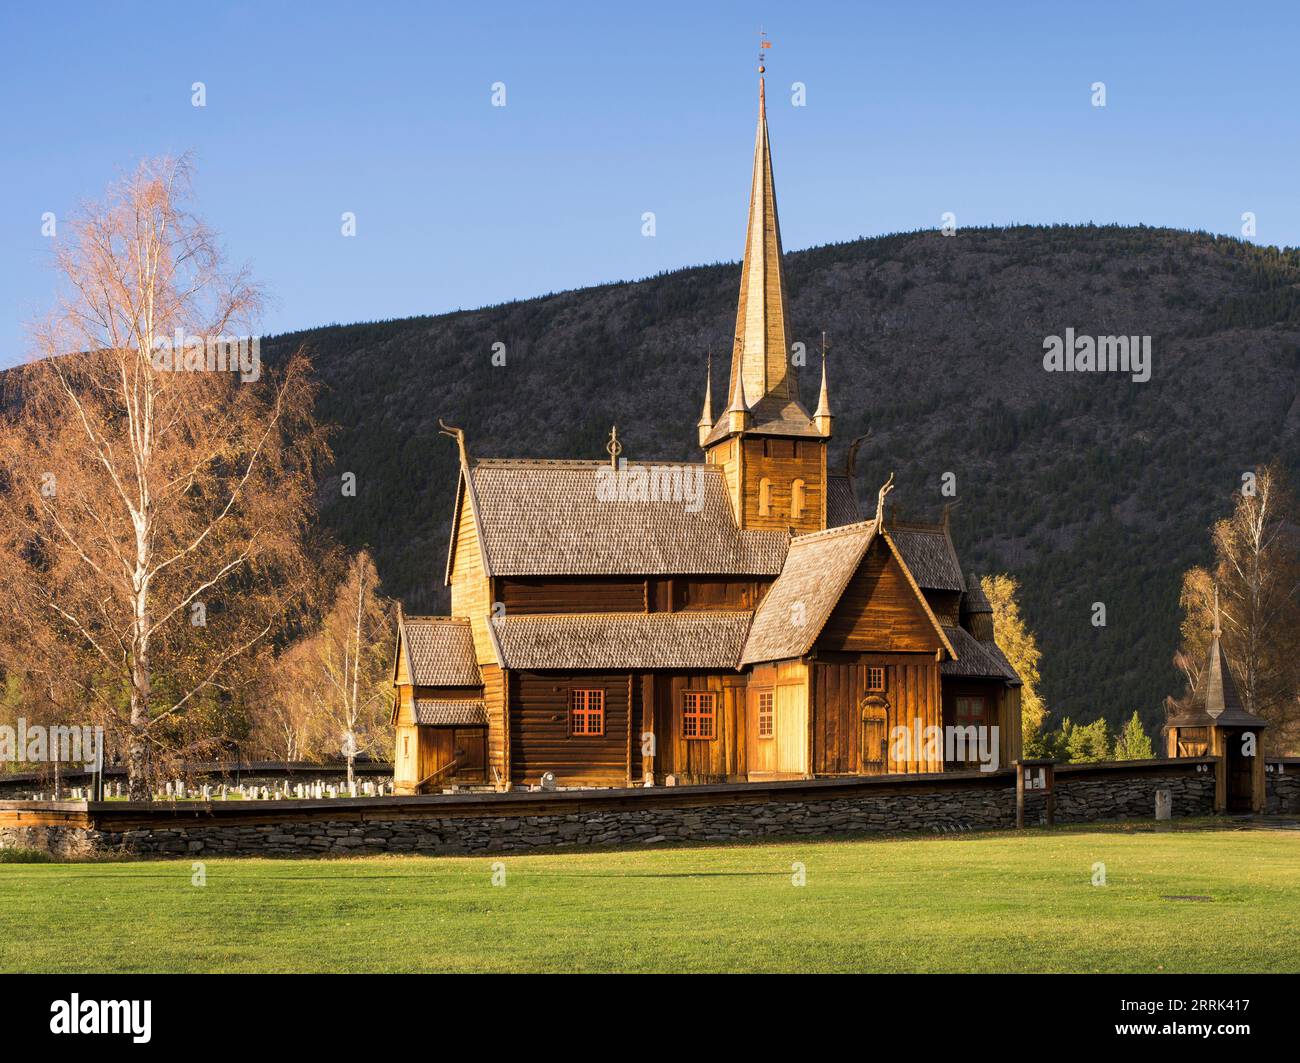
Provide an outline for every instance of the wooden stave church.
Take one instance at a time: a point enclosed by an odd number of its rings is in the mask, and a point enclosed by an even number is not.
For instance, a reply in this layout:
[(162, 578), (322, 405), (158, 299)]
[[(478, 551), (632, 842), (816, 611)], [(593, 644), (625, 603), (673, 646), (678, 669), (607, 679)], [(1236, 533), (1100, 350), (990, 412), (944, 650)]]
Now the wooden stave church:
[(538, 786), (591, 787), (733, 782), (961, 770), (919, 741), (900, 749), (887, 739), (895, 726), (997, 725), (999, 764), (1007, 766), (1021, 755), (1020, 679), (994, 641), (992, 612), (975, 576), (964, 576), (946, 519), (934, 524), (886, 520), (883, 487), (874, 519), (864, 520), (853, 490), (852, 449), (844, 472), (831, 472), (827, 458), (833, 423), (823, 354), (818, 405), (811, 416), (801, 402), (790, 350), (780, 235), (760, 67), (758, 125), (740, 294), (725, 411), (713, 417), (711, 370), (697, 431), (703, 463), (619, 463), (616, 439), (609, 460), (624, 477), (653, 472), (700, 478), (702, 497), (687, 506), (680, 497), (602, 499), (597, 486), (605, 461), (471, 459), (463, 431), (454, 428), (460, 467), (444, 580), (451, 590), (450, 617), (400, 616), (394, 665), (397, 793), (435, 792), (449, 786), (506, 789)]

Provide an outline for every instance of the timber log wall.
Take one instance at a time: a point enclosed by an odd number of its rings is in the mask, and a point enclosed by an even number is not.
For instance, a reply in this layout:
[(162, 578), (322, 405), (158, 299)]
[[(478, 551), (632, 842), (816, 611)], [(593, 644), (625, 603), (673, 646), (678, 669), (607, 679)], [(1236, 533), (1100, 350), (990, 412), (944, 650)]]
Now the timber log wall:
[[(882, 832), (943, 833), (1014, 826), (1014, 773), (1005, 771), (663, 788), (284, 801), (229, 801), (138, 804), (126, 802), (0, 802), (0, 847), (36, 848), (71, 857), (127, 853), (173, 856), (359, 854), (414, 852), (430, 854), (494, 853), (566, 846), (592, 846)], [(1155, 790), (1170, 790), (1174, 817), (1210, 815), (1212, 809), (1216, 757), (1057, 766), (1056, 822), (1154, 817)], [(1300, 811), (1300, 759), (1268, 773), (1271, 811)], [(1027, 823), (1040, 823), (1045, 809), (1042, 793), (1027, 793)]]

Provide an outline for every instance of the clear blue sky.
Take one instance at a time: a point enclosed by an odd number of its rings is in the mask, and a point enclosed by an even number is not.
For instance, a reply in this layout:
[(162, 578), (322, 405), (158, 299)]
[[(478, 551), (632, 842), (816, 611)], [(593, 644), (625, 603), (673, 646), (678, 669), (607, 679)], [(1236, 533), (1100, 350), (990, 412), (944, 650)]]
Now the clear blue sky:
[[(200, 212), (221, 232), (232, 261), (249, 264), (274, 298), (262, 331), (447, 311), (739, 256), (756, 107), (755, 42), (760, 25), (770, 33), (769, 112), (786, 249), (938, 224), (947, 210), (963, 225), (1021, 222), (1137, 222), (1239, 234), (1243, 210), (1256, 212), (1260, 243), (1300, 244), (1300, 5), (1289, 3), (1026, 2), (898, 3), (400, 3), (4, 4), (0, 20), (0, 365), (24, 356), (24, 322), (49, 304), (54, 282), (39, 221), (46, 210), (61, 216), (144, 156), (194, 151)], [(341, 212), (356, 212), (358, 236), (340, 236)], [(791, 107), (789, 85), (806, 83), (807, 107)], [(207, 83), (207, 107), (191, 107), (192, 82)], [(1090, 106), (1092, 82), (1106, 82), (1107, 107)], [(491, 84), (505, 82), (507, 107), (491, 107)], [(642, 212), (656, 212), (657, 236), (641, 236)]]

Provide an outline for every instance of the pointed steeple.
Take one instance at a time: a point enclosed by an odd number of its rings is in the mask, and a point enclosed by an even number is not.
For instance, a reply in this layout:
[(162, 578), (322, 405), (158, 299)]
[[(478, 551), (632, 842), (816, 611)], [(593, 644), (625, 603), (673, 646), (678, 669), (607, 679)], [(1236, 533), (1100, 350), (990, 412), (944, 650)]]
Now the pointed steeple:
[[(766, 115), (764, 65), (760, 52), (759, 107), (742, 272), (728, 386), (728, 414), (719, 418), (702, 444), (707, 449), (739, 431), (789, 438), (826, 439), (830, 431), (820, 429), (800, 401), (796, 371), (792, 365), (792, 336), (788, 318), (782, 261), (782, 248)], [(740, 395), (747, 417), (739, 417), (736, 395)], [(761, 49), (771, 47), (764, 38)]]
[(813, 418), (815, 426), (820, 433), (829, 437), (831, 433), (832, 414), (830, 409), (826, 368), (826, 355), (827, 349), (825, 331), (822, 335), (822, 353), (821, 380), (819, 399)]
[(798, 398), (789, 360), (789, 330), (782, 265), (782, 251), (765, 106), (764, 66), (760, 66), (758, 119), (748, 221), (731, 370), (732, 379), (743, 375), (745, 392), (755, 403), (770, 395), (787, 402)]
[(750, 416), (743, 375), (735, 373), (733, 365), (732, 383), (726, 415), (727, 430), (733, 432), (742, 431), (750, 426)]
[(1206, 663), (1192, 697), (1190, 715), (1209, 720), (1212, 724), (1220, 727), (1237, 726), (1264, 729), (1266, 722), (1246, 709), (1235, 684), (1226, 654), (1221, 643), (1222, 631), (1217, 585), (1214, 589), (1213, 625)]
[(1244, 707), (1237, 690), (1221, 642), (1222, 632), (1217, 584), (1214, 589), (1213, 624), (1206, 664), (1201, 674), (1193, 699), (1196, 708), (1217, 719), (1227, 710), (1232, 716), (1244, 712)]
[(711, 359), (711, 350), (708, 355), (707, 366), (706, 389), (701, 417), (697, 425), (699, 442), (702, 446), (713, 428), (712, 400), (711, 389), (712, 380)]

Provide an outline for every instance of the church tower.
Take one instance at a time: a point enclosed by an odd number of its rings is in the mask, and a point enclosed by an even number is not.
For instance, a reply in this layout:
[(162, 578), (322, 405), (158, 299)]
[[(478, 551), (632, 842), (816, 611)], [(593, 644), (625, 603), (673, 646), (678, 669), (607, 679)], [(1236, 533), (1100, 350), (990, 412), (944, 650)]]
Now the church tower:
[(711, 373), (698, 434), (708, 462), (723, 467), (739, 527), (812, 532), (826, 527), (826, 468), (831, 419), (823, 354), (820, 401), (814, 417), (801, 403), (786, 304), (781, 244), (765, 106), (764, 67), (759, 58), (759, 112), (745, 249), (726, 403), (716, 422), (712, 419)]

